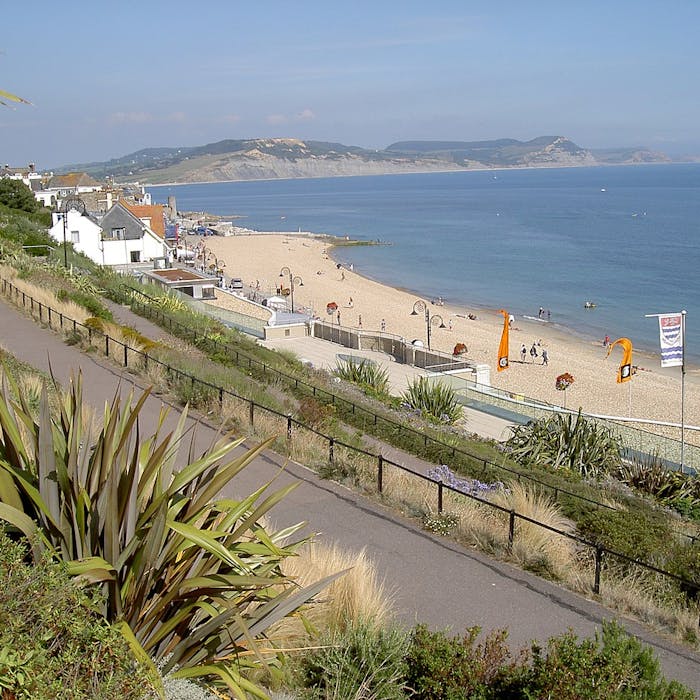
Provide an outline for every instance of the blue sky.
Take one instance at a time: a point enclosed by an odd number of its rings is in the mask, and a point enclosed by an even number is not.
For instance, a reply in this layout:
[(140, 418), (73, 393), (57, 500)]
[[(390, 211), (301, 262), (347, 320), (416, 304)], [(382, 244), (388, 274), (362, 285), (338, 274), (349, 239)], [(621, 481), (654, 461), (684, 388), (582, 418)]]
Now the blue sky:
[(574, 2), (438, 1), (353, 2), (200, 0), (105, 3), (70, 0), (60, 3), (41, 1), (7, 3), (0, 40), (0, 87), (31, 100), (34, 105), (0, 109), (0, 161), (14, 165), (35, 161), (40, 168), (119, 157), (145, 147), (198, 145), (223, 139), (288, 136), (376, 148), (404, 139), (476, 140), (508, 137), (526, 140), (542, 135), (565, 135), (583, 147), (645, 146), (673, 153), (700, 153), (699, 43), (700, 4), (697, 0)]

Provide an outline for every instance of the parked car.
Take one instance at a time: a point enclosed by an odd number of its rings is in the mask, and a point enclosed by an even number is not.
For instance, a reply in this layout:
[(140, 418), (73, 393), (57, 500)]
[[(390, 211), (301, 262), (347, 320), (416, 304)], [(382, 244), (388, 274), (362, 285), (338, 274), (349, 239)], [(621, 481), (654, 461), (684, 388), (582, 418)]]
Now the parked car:
[(243, 282), (241, 278), (232, 278), (229, 284), (229, 288), (235, 290), (242, 290), (243, 288)]

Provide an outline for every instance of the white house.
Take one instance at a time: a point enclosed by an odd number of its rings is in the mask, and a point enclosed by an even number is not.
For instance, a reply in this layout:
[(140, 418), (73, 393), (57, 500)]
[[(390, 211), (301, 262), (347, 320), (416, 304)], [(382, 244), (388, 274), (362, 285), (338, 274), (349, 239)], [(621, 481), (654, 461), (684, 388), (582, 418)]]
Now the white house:
[(63, 213), (53, 213), (53, 224), (48, 233), (61, 244), (64, 239), (73, 245), (75, 250), (84, 254), (100, 265), (110, 266), (151, 261), (155, 258), (170, 257), (172, 252), (162, 236), (155, 232), (125, 205), (119, 201), (99, 221), (88, 215), (82, 215), (73, 210), (69, 210), (64, 224)]

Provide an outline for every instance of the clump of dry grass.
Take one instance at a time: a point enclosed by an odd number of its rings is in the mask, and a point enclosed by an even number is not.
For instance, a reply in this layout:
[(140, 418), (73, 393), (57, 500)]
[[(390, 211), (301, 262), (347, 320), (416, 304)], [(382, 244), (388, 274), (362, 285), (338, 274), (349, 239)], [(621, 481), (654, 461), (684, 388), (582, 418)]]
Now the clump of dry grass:
[[(12, 283), (20, 292), (19, 297), (12, 295), (12, 301), (22, 307), (21, 292), (34, 299), (34, 314), (38, 319), (39, 309), (38, 302), (73, 320), (83, 323), (90, 317), (90, 313), (83, 307), (69, 300), (59, 300), (53, 292), (20, 278), (14, 268), (0, 265), (0, 276)], [(31, 307), (28, 303), (24, 309), (31, 313)]]
[[(550, 575), (558, 579), (564, 579), (576, 561), (575, 541), (563, 535), (559, 535), (543, 527), (517, 518), (511, 555), (521, 567)], [(557, 530), (567, 533), (574, 533), (575, 524), (563, 515), (558, 505), (546, 494), (535, 488), (515, 482), (514, 481), (505, 490), (497, 492), (493, 498), (495, 503)]]
[(276, 643), (286, 647), (308, 644), (326, 631), (339, 631), (358, 623), (369, 624), (378, 629), (388, 625), (393, 612), (391, 593), (380, 579), (374, 564), (367, 555), (364, 549), (359, 552), (349, 552), (334, 544), (325, 544), (313, 540), (299, 550), (298, 556), (285, 559), (282, 573), (293, 578), (302, 586), (307, 586), (329, 575), (344, 571), (345, 573), (330, 584), (316, 601), (303, 610), (300, 616), (282, 620), (270, 635)]

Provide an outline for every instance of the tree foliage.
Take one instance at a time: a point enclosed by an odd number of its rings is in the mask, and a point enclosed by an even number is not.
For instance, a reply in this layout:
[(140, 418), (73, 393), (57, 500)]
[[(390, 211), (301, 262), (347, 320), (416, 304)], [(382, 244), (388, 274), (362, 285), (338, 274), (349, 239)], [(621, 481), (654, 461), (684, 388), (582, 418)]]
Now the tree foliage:
[(0, 204), (3, 204), (13, 209), (24, 211), (30, 213), (36, 212), (40, 209), (41, 205), (36, 199), (31, 189), (23, 181), (5, 177), (0, 178)]

